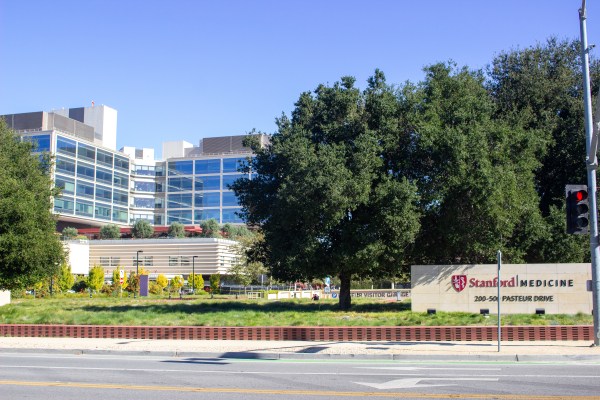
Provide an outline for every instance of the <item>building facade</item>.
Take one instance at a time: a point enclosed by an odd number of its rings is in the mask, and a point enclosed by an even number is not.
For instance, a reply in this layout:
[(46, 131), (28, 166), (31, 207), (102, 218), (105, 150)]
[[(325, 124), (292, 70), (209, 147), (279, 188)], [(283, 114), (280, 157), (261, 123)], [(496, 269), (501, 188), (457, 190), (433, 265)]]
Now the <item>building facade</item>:
[(119, 268), (127, 272), (136, 271), (137, 264), (149, 273), (150, 279), (155, 279), (158, 274), (163, 274), (169, 278), (178, 275), (186, 276), (193, 272), (206, 278), (214, 274), (226, 274), (233, 264), (237, 262), (237, 250), (238, 243), (230, 240), (209, 238), (187, 238), (183, 239), (143, 239), (121, 240), (95, 240), (89, 241), (89, 268), (100, 264), (107, 272)]
[[(53, 180), (62, 193), (54, 200), (53, 210), (59, 217), (58, 230), (70, 225), (77, 228), (91, 228), (113, 223), (123, 227), (133, 224), (136, 220), (144, 219), (156, 226), (167, 226), (175, 222), (190, 225), (198, 224), (205, 220), (214, 219), (223, 224), (228, 223), (239, 224), (243, 223), (238, 214), (240, 206), (236, 197), (229, 187), (236, 179), (252, 179), (252, 172), (243, 173), (239, 170), (252, 156), (251, 150), (243, 145), (244, 135), (201, 139), (197, 147), (184, 141), (163, 143), (163, 160), (155, 160), (153, 149), (128, 147), (116, 151), (116, 110), (102, 106), (43, 112), (3, 115), (9, 126), (25, 140), (33, 142), (35, 153), (48, 152), (54, 156)], [(260, 144), (268, 143), (267, 135), (259, 135)]]

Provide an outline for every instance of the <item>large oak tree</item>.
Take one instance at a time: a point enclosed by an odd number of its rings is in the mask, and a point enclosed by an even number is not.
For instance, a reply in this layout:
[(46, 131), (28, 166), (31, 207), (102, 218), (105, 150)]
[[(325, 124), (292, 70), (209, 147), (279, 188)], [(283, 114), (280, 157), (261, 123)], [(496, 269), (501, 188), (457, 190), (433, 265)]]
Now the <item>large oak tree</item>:
[(252, 147), (256, 155), (251, 164), (257, 177), (251, 180), (239, 180), (232, 186), (243, 207), (243, 215), (248, 222), (260, 225), (265, 235), (264, 252), (266, 264), (277, 279), (287, 280), (321, 278), (329, 275), (338, 276), (341, 282), (339, 303), (342, 310), (351, 306), (350, 287), (352, 278), (389, 276), (399, 272), (405, 264), (405, 249), (412, 243), (419, 226), (416, 187), (397, 171), (388, 158), (390, 137), (403, 136), (404, 132), (400, 130), (398, 104), (393, 88), (386, 84), (383, 73), (377, 70), (364, 93), (355, 88), (353, 78), (345, 77), (332, 86), (321, 85), (313, 92), (302, 93), (290, 118), (284, 115), (277, 120), (278, 129), (267, 148)]

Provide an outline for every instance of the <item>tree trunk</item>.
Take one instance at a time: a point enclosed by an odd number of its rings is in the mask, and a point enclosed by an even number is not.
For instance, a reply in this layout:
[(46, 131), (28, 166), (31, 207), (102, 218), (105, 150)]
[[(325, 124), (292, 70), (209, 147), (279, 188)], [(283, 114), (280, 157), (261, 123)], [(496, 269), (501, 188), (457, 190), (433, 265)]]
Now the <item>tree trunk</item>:
[(341, 272), (339, 275), (340, 281), (339, 304), (340, 310), (346, 310), (350, 309), (351, 305), (350, 286), (351, 288), (351, 273), (345, 272)]

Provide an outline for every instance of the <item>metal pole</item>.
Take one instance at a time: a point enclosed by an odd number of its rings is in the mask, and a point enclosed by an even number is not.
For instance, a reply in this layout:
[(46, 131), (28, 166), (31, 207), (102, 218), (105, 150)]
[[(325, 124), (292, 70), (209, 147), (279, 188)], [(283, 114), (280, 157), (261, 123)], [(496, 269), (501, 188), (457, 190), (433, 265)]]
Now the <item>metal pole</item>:
[(584, 110), (586, 137), (586, 150), (587, 178), (588, 184), (590, 231), (590, 242), (592, 277), (592, 285), (594, 333), (594, 346), (600, 346), (600, 273), (598, 268), (600, 261), (600, 250), (598, 242), (596, 175), (597, 162), (595, 153), (590, 157), (590, 149), (592, 145), (593, 129), (592, 107), (589, 71), (589, 48), (587, 43), (586, 12), (585, 0), (582, 0), (582, 7), (579, 11), (581, 43), (581, 50), (583, 81)]
[(500, 292), (501, 282), (500, 278), (501, 264), (501, 252), (502, 251), (498, 250), (497, 255), (497, 260), (498, 264), (497, 269), (497, 335), (498, 345), (497, 343), (498, 353), (501, 349), (501, 301)]
[(144, 252), (142, 251), (144, 250), (138, 250), (136, 253), (136, 278), (135, 276), (136, 282), (136, 286), (134, 289), (134, 298), (136, 298), (136, 294), (139, 289), (139, 254)]
[(193, 263), (192, 280), (192, 294), (195, 294), (195, 258), (199, 257), (197, 256), (193, 256), (192, 259)]

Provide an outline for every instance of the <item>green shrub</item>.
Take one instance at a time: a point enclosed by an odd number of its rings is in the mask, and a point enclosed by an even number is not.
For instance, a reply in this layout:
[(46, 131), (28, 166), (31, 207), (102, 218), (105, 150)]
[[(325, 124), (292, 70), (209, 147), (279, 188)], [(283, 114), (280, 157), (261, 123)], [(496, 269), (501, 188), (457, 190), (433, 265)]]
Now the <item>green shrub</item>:
[(109, 295), (113, 294), (115, 291), (115, 287), (113, 286), (114, 285), (104, 284), (100, 290), (101, 293)]
[(75, 281), (74, 286), (73, 284), (72, 290), (79, 293), (79, 292), (83, 292), (86, 290), (88, 286), (87, 287), (86, 277), (82, 275), (77, 275)]
[(67, 240), (71, 240), (77, 237), (78, 235), (78, 231), (76, 228), (72, 227), (65, 227), (62, 232), (62, 235), (63, 239)]
[(163, 289), (160, 285), (155, 282), (151, 282), (149, 288), (149, 292), (153, 294), (158, 295), (162, 294), (163, 290)]

